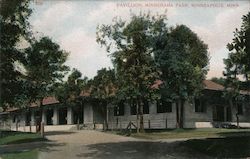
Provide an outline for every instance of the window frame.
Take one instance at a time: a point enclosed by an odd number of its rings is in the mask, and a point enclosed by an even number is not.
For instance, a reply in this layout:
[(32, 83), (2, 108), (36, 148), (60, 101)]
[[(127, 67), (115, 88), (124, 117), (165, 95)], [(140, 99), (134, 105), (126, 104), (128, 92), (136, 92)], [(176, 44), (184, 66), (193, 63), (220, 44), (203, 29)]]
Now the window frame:
[(118, 103), (114, 108), (114, 116), (124, 116), (125, 112), (124, 108), (125, 110), (125, 106), (123, 101), (122, 101)]
[(135, 101), (136, 100), (132, 100), (130, 103), (130, 115), (137, 115), (137, 105)]
[[(146, 100), (144, 100), (143, 103), (143, 114), (150, 114), (149, 109), (149, 102)], [(146, 108), (146, 109), (145, 110), (145, 108)]]
[[(195, 108), (194, 112), (197, 113), (206, 113), (206, 102), (201, 100), (200, 98), (196, 98), (195, 100), (194, 98), (194, 108), (195, 106), (194, 110)], [(199, 105), (197, 105), (197, 101), (199, 101)]]
[(171, 102), (169, 102), (161, 99), (156, 101), (157, 113), (172, 113), (173, 109), (172, 111), (172, 107), (173, 103)]
[[(239, 115), (243, 115), (244, 113), (243, 107), (243, 103), (239, 103), (235, 104), (237, 105), (237, 114)], [(239, 112), (239, 110), (240, 110), (240, 111)]]

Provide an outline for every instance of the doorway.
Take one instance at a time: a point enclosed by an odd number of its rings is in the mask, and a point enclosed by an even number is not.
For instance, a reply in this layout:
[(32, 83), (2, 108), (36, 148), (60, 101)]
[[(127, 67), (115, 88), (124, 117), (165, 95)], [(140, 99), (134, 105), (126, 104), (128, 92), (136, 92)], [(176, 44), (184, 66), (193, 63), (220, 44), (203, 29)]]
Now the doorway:
[(213, 108), (213, 121), (217, 121), (224, 122), (224, 106), (220, 105), (215, 105)]
[(79, 120), (79, 124), (83, 124), (83, 106), (78, 106), (80, 105), (76, 106), (72, 108), (73, 114), (73, 124), (77, 124), (78, 122), (78, 118)]
[(63, 125), (67, 124), (67, 107), (63, 107), (65, 108), (61, 108), (57, 111), (59, 111), (59, 125)]

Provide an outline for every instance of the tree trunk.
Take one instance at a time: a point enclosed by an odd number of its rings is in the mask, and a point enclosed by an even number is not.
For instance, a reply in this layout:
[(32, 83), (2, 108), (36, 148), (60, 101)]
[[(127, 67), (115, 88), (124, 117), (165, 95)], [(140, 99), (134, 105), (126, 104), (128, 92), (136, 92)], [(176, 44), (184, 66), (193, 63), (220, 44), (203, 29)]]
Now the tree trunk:
[(184, 128), (184, 105), (185, 101), (183, 100), (179, 101), (181, 102), (180, 105), (180, 128)]
[(39, 113), (40, 113), (37, 123), (38, 129), (37, 127), (37, 132), (40, 132), (41, 131), (42, 121), (43, 110), (42, 109), (42, 103), (43, 99), (42, 99), (38, 102), (40, 102), (39, 105), (40, 103), (39, 108)]
[(180, 124), (179, 115), (179, 101), (176, 101), (176, 128), (180, 128)]
[(106, 130), (108, 130), (108, 126), (109, 114), (108, 105), (106, 105)]
[(30, 118), (29, 125), (29, 129), (31, 133), (32, 131), (32, 122), (31, 124), (32, 120), (31, 117), (32, 119), (32, 113), (30, 108), (29, 107)]
[(139, 108), (139, 112), (140, 122), (140, 126), (139, 130), (142, 134), (144, 131), (144, 127), (143, 114), (143, 107), (141, 98), (139, 98), (138, 102)]
[(137, 100), (136, 109), (136, 113), (137, 117), (136, 122), (137, 126), (136, 124), (137, 128), (136, 126), (137, 132), (138, 134), (139, 132), (139, 107), (138, 102)]
[[(238, 110), (237, 110), (235, 116), (236, 116), (237, 129), (238, 127), (239, 129), (239, 121)], [(229, 104), (232, 109), (234, 106), (233, 100), (231, 99), (229, 99)], [(235, 108), (237, 109), (237, 105), (235, 103)]]

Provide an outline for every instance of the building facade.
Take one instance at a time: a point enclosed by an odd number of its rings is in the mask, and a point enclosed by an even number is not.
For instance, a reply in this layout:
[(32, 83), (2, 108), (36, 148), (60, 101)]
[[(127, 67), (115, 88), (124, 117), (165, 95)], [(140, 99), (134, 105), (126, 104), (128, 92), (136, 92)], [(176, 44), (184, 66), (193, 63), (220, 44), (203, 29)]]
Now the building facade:
[[(108, 104), (106, 107), (102, 107), (90, 101), (83, 101), (82, 104), (71, 106), (61, 104), (53, 97), (48, 97), (43, 100), (43, 106), (41, 107), (35, 104), (25, 109), (9, 109), (8, 111), (0, 113), (0, 129), (8, 129), (22, 131), (36, 131), (36, 126), (41, 119), (45, 126), (45, 131), (55, 131), (75, 129), (80, 125), (80, 129), (103, 129), (107, 122), (107, 124), (109, 129), (125, 129), (131, 121), (135, 126), (136, 124), (137, 115), (136, 114), (136, 105), (130, 102), (122, 102), (117, 105)], [(211, 81), (204, 81), (205, 87), (202, 98), (190, 100), (184, 103), (184, 128), (206, 128), (219, 127), (220, 125), (225, 123), (230, 124), (237, 125), (237, 119), (239, 122), (239, 126), (244, 127), (250, 127), (250, 103), (244, 102), (236, 103), (232, 106), (222, 98), (224, 87)], [(143, 101), (143, 110), (144, 128), (149, 129), (171, 129), (176, 128), (176, 104), (162, 100), (151, 102)]]

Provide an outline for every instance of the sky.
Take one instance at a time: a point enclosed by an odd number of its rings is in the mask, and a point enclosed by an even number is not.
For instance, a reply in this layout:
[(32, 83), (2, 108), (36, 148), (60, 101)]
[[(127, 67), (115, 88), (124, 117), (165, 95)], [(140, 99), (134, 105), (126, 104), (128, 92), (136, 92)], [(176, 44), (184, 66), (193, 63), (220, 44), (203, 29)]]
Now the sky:
[(36, 37), (49, 36), (65, 50), (70, 52), (68, 60), (66, 64), (72, 68), (76, 68), (81, 71), (83, 75), (91, 78), (95, 76), (98, 70), (104, 67), (108, 67), (112, 68), (112, 64), (105, 49), (100, 46), (96, 41), (96, 29), (98, 25), (105, 24), (111, 24), (114, 17), (118, 16), (125, 20), (129, 20), (131, 13), (137, 14), (150, 11), (153, 14), (166, 14), (168, 19), (168, 25), (173, 26), (180, 24), (186, 25), (193, 31), (208, 45), (210, 58), (209, 71), (206, 79), (214, 77), (222, 77), (222, 72), (224, 68), (223, 59), (227, 57), (228, 51), (226, 48), (227, 43), (231, 42), (235, 28), (240, 28), (242, 16), (246, 14), (250, 9), (250, 0), (238, 1), (231, 0), (227, 1), (215, 1), (211, 0), (203, 1), (194, 1), (196, 0), (186, 1), (175, 0), (167, 1), (106, 1), (62, 0), (51, 1), (47, 0), (36, 0), (31, 3), (33, 12), (29, 20), (33, 31)]

